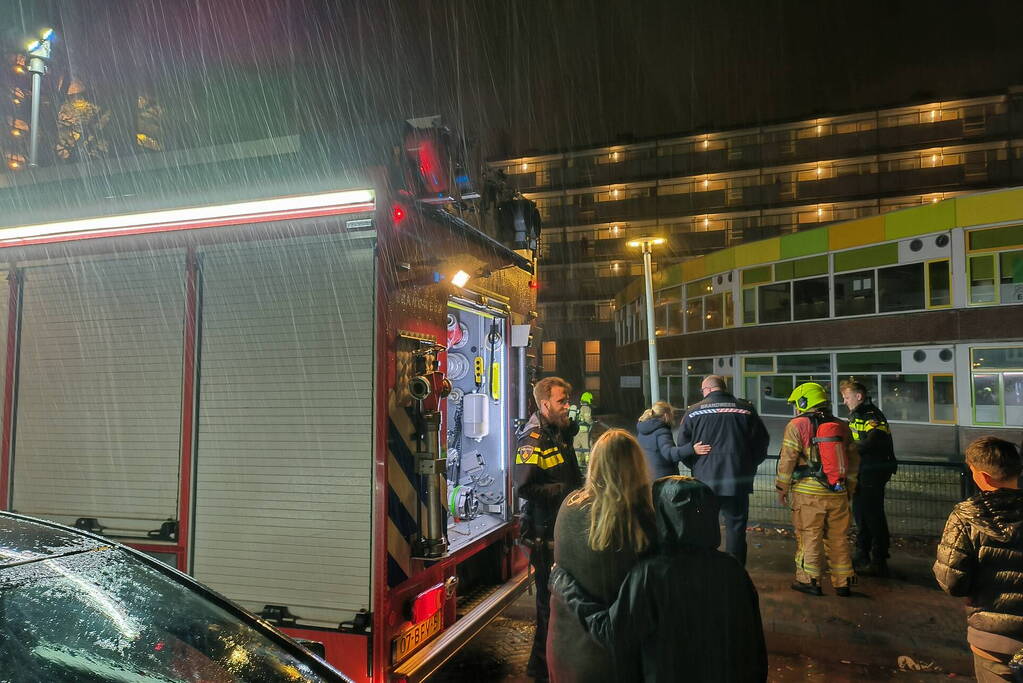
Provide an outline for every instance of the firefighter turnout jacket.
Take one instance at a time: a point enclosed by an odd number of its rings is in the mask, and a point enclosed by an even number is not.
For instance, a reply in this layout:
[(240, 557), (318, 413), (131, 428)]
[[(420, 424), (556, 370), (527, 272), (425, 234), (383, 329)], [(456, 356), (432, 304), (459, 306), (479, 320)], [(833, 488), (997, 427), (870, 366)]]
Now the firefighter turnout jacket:
[(849, 414), (849, 426), (860, 457), (859, 477), (863, 484), (884, 484), (898, 470), (890, 427), (884, 414), (872, 403), (865, 401)]
[(843, 444), (848, 459), (846, 477), (846, 486), (848, 490), (836, 491), (830, 489), (811, 476), (803, 476), (810, 470), (809, 459), (812, 440), (815, 435), (813, 422), (801, 415), (792, 419), (785, 428), (776, 475), (776, 490), (786, 493), (790, 491), (818, 496), (847, 496), (855, 491), (859, 466), (859, 457), (856, 445), (851, 432), (844, 422), (839, 421), (843, 427)]
[(559, 508), (569, 493), (582, 485), (582, 477), (572, 443), (575, 429), (561, 429), (540, 419), (540, 414), (535, 412), (519, 432), (515, 466), (515, 482), (518, 495), (526, 501), (523, 510), (522, 540), (527, 543), (549, 543), (553, 541), (554, 525)]

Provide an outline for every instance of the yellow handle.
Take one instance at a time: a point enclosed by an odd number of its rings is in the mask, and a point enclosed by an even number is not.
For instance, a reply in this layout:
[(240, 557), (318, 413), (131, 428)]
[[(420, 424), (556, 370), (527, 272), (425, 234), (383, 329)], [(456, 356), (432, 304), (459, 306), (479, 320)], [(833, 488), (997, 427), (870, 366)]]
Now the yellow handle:
[(492, 397), (495, 401), (500, 399), (500, 386), (499, 363), (493, 362), (491, 369), (491, 391)]

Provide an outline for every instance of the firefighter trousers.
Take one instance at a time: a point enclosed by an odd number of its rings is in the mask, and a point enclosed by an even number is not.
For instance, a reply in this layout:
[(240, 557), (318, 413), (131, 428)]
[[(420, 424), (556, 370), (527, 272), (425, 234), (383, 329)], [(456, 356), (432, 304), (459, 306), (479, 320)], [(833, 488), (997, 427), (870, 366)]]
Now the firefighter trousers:
[(820, 583), (823, 574), (825, 555), (833, 587), (850, 586), (854, 575), (848, 534), (851, 520), (849, 499), (847, 495), (814, 495), (792, 491), (791, 495), (794, 525), (797, 543), (797, 550), (795, 558), (797, 580), (803, 583), (809, 583), (811, 578)]

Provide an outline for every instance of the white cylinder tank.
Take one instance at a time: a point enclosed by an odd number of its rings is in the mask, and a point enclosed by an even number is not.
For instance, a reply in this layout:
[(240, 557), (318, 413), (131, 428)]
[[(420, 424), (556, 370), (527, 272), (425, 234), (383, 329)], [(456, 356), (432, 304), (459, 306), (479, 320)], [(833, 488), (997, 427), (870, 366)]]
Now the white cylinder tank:
[(480, 440), (489, 435), (489, 403), (486, 394), (480, 393), (466, 394), (463, 399), (463, 435), (474, 440)]

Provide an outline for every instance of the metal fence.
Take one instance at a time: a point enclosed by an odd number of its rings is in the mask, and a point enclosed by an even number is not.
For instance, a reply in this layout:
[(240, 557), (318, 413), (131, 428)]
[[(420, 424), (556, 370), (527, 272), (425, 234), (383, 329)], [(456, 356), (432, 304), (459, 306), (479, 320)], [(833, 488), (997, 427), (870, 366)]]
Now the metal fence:
[[(974, 492), (968, 468), (964, 464), (956, 463), (900, 460), (897, 472), (886, 487), (886, 510), (889, 527), (893, 534), (933, 536), (940, 536), (947, 518), (953, 506)], [(774, 487), (775, 475), (778, 457), (766, 459), (758, 470), (750, 503), (750, 524), (761, 523), (791, 525), (791, 512), (779, 505)]]

